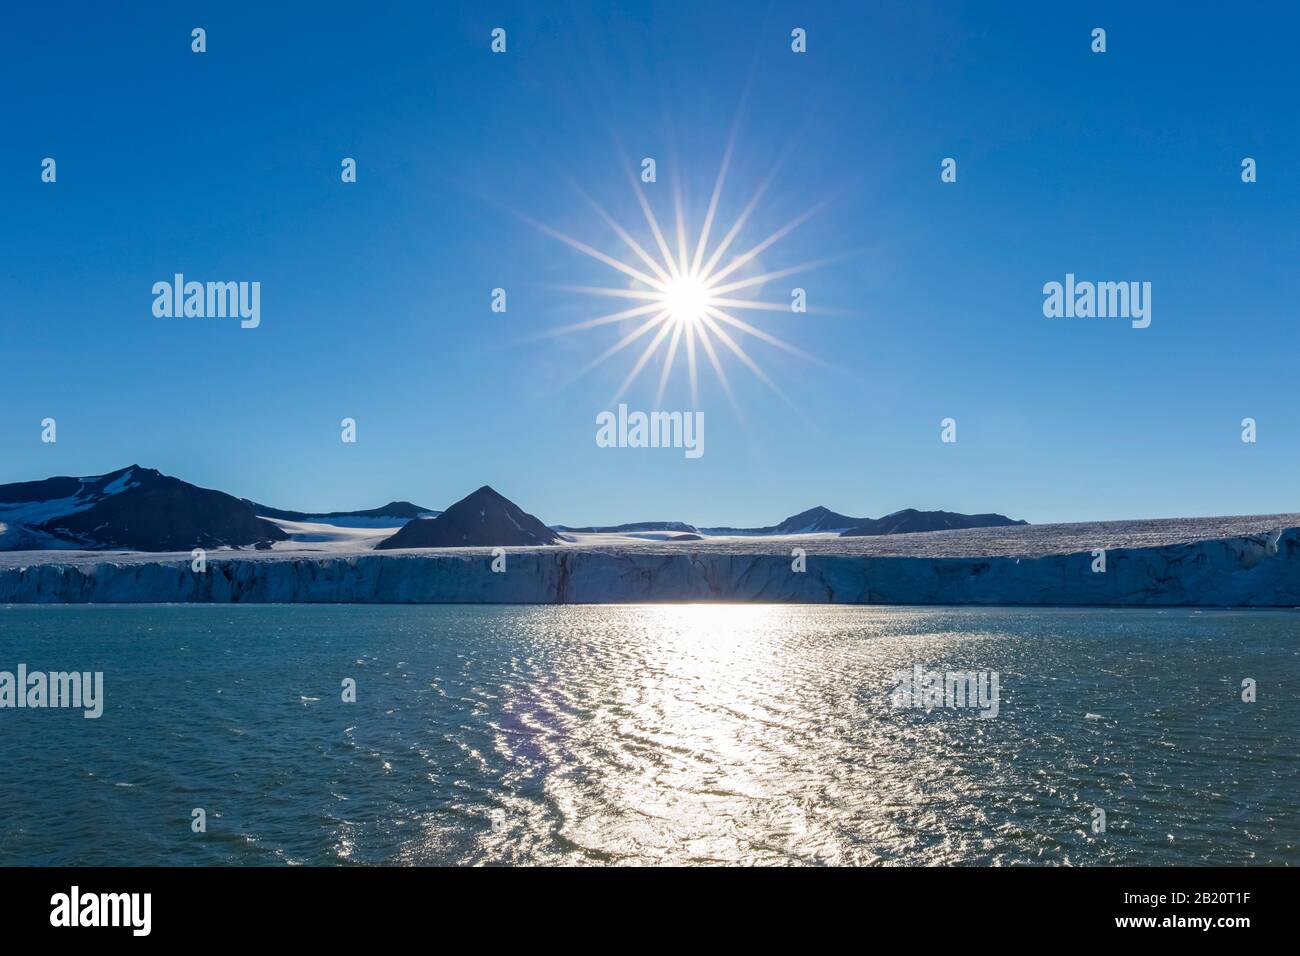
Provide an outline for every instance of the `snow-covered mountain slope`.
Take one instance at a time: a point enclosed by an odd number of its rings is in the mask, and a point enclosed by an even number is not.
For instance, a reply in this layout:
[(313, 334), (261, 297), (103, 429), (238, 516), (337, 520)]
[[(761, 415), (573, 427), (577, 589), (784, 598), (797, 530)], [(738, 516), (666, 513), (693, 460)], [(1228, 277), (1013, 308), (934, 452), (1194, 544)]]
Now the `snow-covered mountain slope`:
[(371, 550), (380, 542), (392, 535), (394, 529), (391, 525), (358, 526), (325, 522), (290, 521), (281, 519), (269, 519), (286, 534), (286, 539), (275, 543), (270, 550), (274, 552), (302, 553), (311, 552), (324, 552), (336, 554), (354, 554)]
[(36, 481), (0, 485), (0, 550), (33, 550), (41, 548), (77, 548), (78, 542), (62, 539), (40, 528), (46, 522), (84, 511), (108, 497), (134, 486), (135, 465), (106, 475), (81, 478), (59, 477)]
[(423, 507), (404, 501), (395, 501), (373, 509), (319, 513), (301, 512), (273, 508), (246, 500), (258, 515), (276, 521), (333, 525), (342, 528), (399, 528), (412, 519), (437, 517), (441, 512)]
[(39, 481), (0, 485), (0, 550), (24, 550), (33, 548), (164, 551), (228, 546), (267, 545), (286, 536), (273, 524), (257, 516), (247, 503), (222, 492), (201, 488), (134, 464), (106, 475), (77, 478), (57, 477)]
[(320, 544), (322, 550), (367, 550), (415, 517), (435, 517), (441, 513), (399, 500), (375, 509), (314, 514), (271, 508), (217, 491), (201, 488), (151, 469), (133, 465), (104, 475), (85, 477), (62, 477), (0, 485), (0, 551), (33, 550), (135, 550), (152, 552), (253, 546), (267, 550), (279, 543)]

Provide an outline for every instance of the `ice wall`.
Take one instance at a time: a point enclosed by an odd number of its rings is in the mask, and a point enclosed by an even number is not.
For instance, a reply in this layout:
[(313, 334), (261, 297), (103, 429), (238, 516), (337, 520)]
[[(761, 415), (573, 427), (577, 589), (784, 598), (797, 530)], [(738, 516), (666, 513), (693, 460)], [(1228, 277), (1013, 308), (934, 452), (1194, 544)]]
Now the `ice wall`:
[(1095, 573), (1091, 552), (1030, 558), (912, 557), (849, 555), (808, 550), (805, 571), (794, 571), (789, 553), (643, 552), (637, 549), (562, 547), (508, 551), (506, 572), (493, 572), (488, 551), (419, 552), (313, 557), (246, 556), (236, 552), (210, 554), (205, 573), (192, 572), (188, 556), (91, 561), (46, 561), (0, 567), (0, 603), (226, 602), (411, 603), (606, 603), (686, 601), (738, 601), (865, 604), (974, 604), (1300, 606), (1300, 528), (1275, 533), (1106, 552), (1106, 572)]

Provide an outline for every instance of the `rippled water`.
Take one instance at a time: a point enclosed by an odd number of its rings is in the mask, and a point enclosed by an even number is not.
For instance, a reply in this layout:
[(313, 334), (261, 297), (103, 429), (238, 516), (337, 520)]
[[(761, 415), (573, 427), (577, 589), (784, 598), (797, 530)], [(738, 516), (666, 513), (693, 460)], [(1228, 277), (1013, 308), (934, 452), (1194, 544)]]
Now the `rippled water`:
[[(96, 721), (72, 711), (0, 709), (0, 864), (659, 863), (1006, 864), (1300, 863), (1300, 616), (1291, 612), (695, 606), (589, 607), (168, 606), (0, 608), (0, 668), (103, 670), (106, 712)], [(1000, 713), (988, 720), (972, 709), (920, 711), (891, 706), (892, 674), (918, 662), (929, 668), (996, 670)], [(1242, 678), (1258, 680), (1258, 702), (1241, 702)], [(207, 810), (207, 833), (191, 833), (191, 809)], [(357, 702), (341, 701), (341, 680), (357, 680)], [(1106, 832), (1092, 833), (1094, 807), (1106, 811)]]

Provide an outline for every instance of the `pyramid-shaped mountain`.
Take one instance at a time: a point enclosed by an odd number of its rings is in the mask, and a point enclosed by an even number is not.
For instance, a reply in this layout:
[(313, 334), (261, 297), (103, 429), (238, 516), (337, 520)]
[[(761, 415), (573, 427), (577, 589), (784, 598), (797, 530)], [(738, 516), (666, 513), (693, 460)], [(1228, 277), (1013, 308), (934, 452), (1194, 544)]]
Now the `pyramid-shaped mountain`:
[(553, 544), (560, 540), (554, 531), (488, 486), (484, 486), (449, 507), (437, 517), (411, 520), (393, 535), (378, 544), (377, 549), (528, 546)]

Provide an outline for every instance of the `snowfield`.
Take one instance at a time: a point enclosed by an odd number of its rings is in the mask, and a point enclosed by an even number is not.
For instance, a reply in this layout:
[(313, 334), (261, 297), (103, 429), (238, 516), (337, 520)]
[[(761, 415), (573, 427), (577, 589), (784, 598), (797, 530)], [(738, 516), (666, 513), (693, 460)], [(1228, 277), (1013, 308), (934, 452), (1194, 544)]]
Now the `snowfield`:
[[(650, 601), (740, 601), (853, 603), (1300, 606), (1300, 514), (1275, 515), (1017, 526), (850, 538), (829, 534), (770, 536), (707, 536), (701, 541), (663, 541), (637, 533), (564, 533), (561, 545), (508, 549), (505, 573), (491, 572), (491, 548), (463, 548), (373, 551), (391, 529), (345, 528), (333, 524), (276, 521), (291, 538), (263, 551), (221, 549), (208, 552), (206, 572), (193, 572), (190, 553), (34, 551), (0, 553), (0, 603), (127, 602), (616, 603)], [(1106, 572), (1094, 572), (1094, 550), (1106, 550)], [(804, 552), (804, 571), (795, 570), (794, 549)]]

